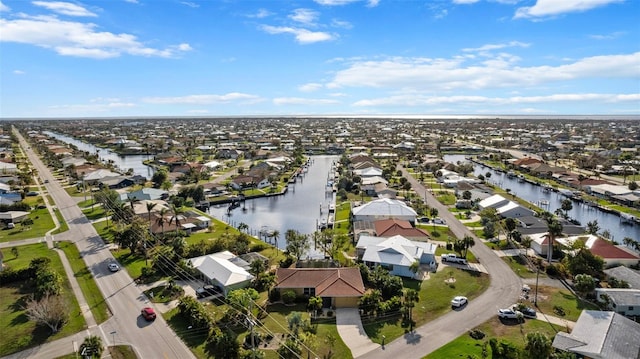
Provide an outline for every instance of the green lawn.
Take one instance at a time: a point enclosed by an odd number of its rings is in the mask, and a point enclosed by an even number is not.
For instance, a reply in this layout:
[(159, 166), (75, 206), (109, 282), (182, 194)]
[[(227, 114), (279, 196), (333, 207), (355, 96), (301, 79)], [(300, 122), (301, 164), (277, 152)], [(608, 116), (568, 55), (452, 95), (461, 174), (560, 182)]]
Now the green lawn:
[[(598, 307), (582, 300), (573, 295), (569, 290), (551, 287), (539, 286), (537, 298), (538, 310), (539, 312), (563, 318), (570, 321), (576, 321), (583, 310), (599, 310)], [(554, 312), (554, 306), (558, 306), (562, 308), (565, 314), (564, 317)], [(535, 294), (535, 288), (532, 287), (531, 296), (532, 301)]]
[[(468, 333), (466, 333), (423, 358), (432, 359), (466, 358), (472, 356), (481, 357), (483, 343), (493, 337), (506, 340), (517, 346), (521, 349), (524, 348), (526, 333), (539, 332), (543, 333), (552, 340), (557, 331), (564, 331), (564, 329), (539, 320), (526, 320), (521, 326), (515, 322), (513, 325), (504, 324), (496, 317), (484, 323), (475, 329), (481, 330), (486, 336), (480, 340), (473, 339)], [(487, 345), (489, 359), (491, 356), (491, 347)]]
[(59, 228), (54, 231), (53, 234), (56, 234), (64, 232), (68, 230), (69, 229), (66, 221), (65, 221), (58, 208), (57, 207), (53, 210), (59, 223)]
[[(420, 300), (413, 310), (414, 319), (416, 326), (420, 326), (446, 313), (451, 310), (450, 301), (454, 296), (463, 295), (471, 299), (476, 297), (486, 290), (490, 284), (488, 275), (451, 268), (443, 270), (432, 274), (430, 279), (422, 282), (408, 279), (404, 280), (404, 287), (419, 290)], [(403, 327), (400, 316), (395, 316), (387, 319), (375, 318), (363, 318), (363, 323), (368, 336), (376, 343), (381, 343), (382, 335), (386, 336), (387, 341), (391, 341), (404, 334), (408, 328)], [(455, 278), (455, 283), (449, 284), (444, 281), (451, 277)]]
[(5, 264), (16, 270), (22, 268), (27, 267), (32, 259), (38, 257), (47, 257), (51, 259), (51, 268), (57, 272), (64, 278), (63, 289), (63, 295), (68, 302), (69, 316), (69, 321), (59, 332), (52, 335), (48, 328), (37, 326), (27, 318), (23, 306), (33, 290), (29, 283), (15, 283), (0, 287), (0, 334), (0, 357), (35, 346), (79, 332), (86, 327), (84, 318), (80, 313), (80, 308), (72, 291), (59, 257), (57, 253), (48, 249), (45, 243), (36, 244), (18, 247), (19, 253), (17, 258), (7, 250), (3, 251), (5, 255)]
[(93, 226), (100, 237), (107, 243), (111, 243), (113, 239), (113, 234), (111, 231), (111, 229), (113, 225), (112, 221), (108, 220), (104, 220), (106, 221), (100, 221), (92, 223)]
[[(512, 256), (501, 257), (506, 262), (513, 271), (515, 273), (522, 278), (536, 278), (536, 272), (531, 270), (528, 266), (525, 265), (525, 261), (519, 256), (510, 257)], [(546, 277), (546, 274), (544, 272), (540, 272), (540, 278)]]
[(13, 229), (6, 229), (0, 230), (0, 242), (17, 241), (31, 238), (42, 237), (50, 230), (54, 228), (53, 220), (50, 215), (47, 208), (33, 209), (28, 216), (33, 220), (33, 224), (27, 227), (25, 227), (19, 224)]
[(86, 208), (82, 210), (83, 214), (91, 221), (93, 221), (101, 218), (105, 216), (106, 212), (105, 211), (102, 207), (98, 206), (93, 206), (93, 208), (91, 207)]
[[(120, 265), (126, 269), (131, 277), (135, 279), (141, 276), (143, 267), (148, 266), (145, 262), (145, 258), (136, 254), (132, 255), (129, 249), (119, 249), (115, 250), (112, 250), (112, 254), (120, 264)], [(150, 268), (152, 263), (149, 260), (148, 265)]]
[(93, 277), (84, 262), (75, 244), (68, 242), (59, 242), (58, 247), (62, 249), (70, 263), (75, 276), (78, 283), (97, 323), (100, 324), (108, 319), (109, 317), (108, 307)]

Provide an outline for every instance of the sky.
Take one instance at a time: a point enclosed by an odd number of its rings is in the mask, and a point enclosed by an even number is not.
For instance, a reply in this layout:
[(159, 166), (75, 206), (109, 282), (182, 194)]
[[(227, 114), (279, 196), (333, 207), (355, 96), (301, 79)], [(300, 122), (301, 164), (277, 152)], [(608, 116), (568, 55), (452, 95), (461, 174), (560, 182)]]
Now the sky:
[(640, 0), (317, 0), (313, 1), (257, 0), (110, 0), (92, 1), (0, 0), (0, 118), (167, 116), (478, 115), (640, 115)]

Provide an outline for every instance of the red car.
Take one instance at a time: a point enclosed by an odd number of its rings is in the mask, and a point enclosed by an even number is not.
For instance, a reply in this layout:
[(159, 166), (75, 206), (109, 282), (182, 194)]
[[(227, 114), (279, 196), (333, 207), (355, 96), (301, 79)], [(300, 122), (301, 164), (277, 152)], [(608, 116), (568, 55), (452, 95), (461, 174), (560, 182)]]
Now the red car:
[(141, 310), (141, 315), (148, 321), (152, 321), (156, 319), (156, 314), (153, 308), (147, 307), (146, 307)]

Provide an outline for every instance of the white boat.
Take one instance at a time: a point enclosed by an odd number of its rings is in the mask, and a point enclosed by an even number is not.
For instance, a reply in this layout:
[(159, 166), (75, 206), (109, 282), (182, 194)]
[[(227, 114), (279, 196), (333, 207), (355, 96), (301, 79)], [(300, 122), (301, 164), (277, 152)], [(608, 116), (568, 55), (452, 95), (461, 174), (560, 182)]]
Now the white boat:
[(635, 216), (625, 213), (620, 213), (620, 221), (623, 223), (633, 223), (637, 220)]

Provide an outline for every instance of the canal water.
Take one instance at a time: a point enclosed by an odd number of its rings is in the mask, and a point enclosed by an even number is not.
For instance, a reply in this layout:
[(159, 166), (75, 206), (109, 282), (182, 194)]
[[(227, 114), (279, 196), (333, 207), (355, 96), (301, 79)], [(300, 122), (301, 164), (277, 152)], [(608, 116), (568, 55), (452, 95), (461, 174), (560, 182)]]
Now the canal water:
[[(508, 177), (505, 173), (493, 170), (488, 167), (474, 163), (474, 175), (486, 175), (487, 171), (492, 174), (488, 181), (504, 189), (510, 189), (512, 194), (529, 202), (549, 212), (554, 213), (556, 209), (561, 208), (562, 201), (567, 198), (558, 192), (550, 191), (544, 191), (542, 186), (538, 186), (525, 181), (521, 181), (514, 177)], [(636, 240), (640, 240), (640, 225), (632, 223), (623, 223), (618, 215), (602, 211), (578, 201), (572, 200), (573, 209), (567, 213), (569, 217), (578, 220), (584, 228), (588, 222), (596, 220), (600, 228), (600, 233), (607, 229), (611, 235), (611, 239), (616, 241), (622, 245), (622, 240), (626, 237)], [(444, 160), (451, 163), (466, 162), (465, 155), (444, 155)], [(548, 203), (548, 205), (542, 205), (539, 203)]]
[(121, 172), (126, 172), (130, 169), (132, 169), (135, 175), (139, 175), (149, 179), (153, 176), (153, 168), (144, 164), (143, 161), (153, 158), (145, 154), (137, 155), (121, 155), (106, 148), (101, 148), (91, 144), (80, 141), (72, 137), (52, 132), (46, 131), (44, 133), (63, 142), (74, 145), (76, 147), (81, 151), (87, 152), (91, 154), (97, 154), (101, 161), (105, 163), (113, 163)]
[[(263, 232), (279, 231), (278, 247), (282, 249), (286, 246), (285, 235), (286, 231), (292, 229), (304, 234), (309, 235), (316, 231), (323, 219), (327, 219), (330, 204), (335, 202), (335, 194), (327, 184), (329, 174), (332, 170), (332, 165), (339, 160), (339, 156), (310, 156), (311, 163), (306, 173), (297, 179), (295, 183), (290, 183), (287, 193), (283, 195), (257, 198), (246, 201), (238, 207), (228, 212), (228, 205), (211, 206), (207, 212), (215, 218), (228, 223), (236, 229), (240, 223), (246, 223), (250, 227), (249, 234), (258, 237)], [(310, 257), (315, 258), (321, 255), (312, 249)]]

